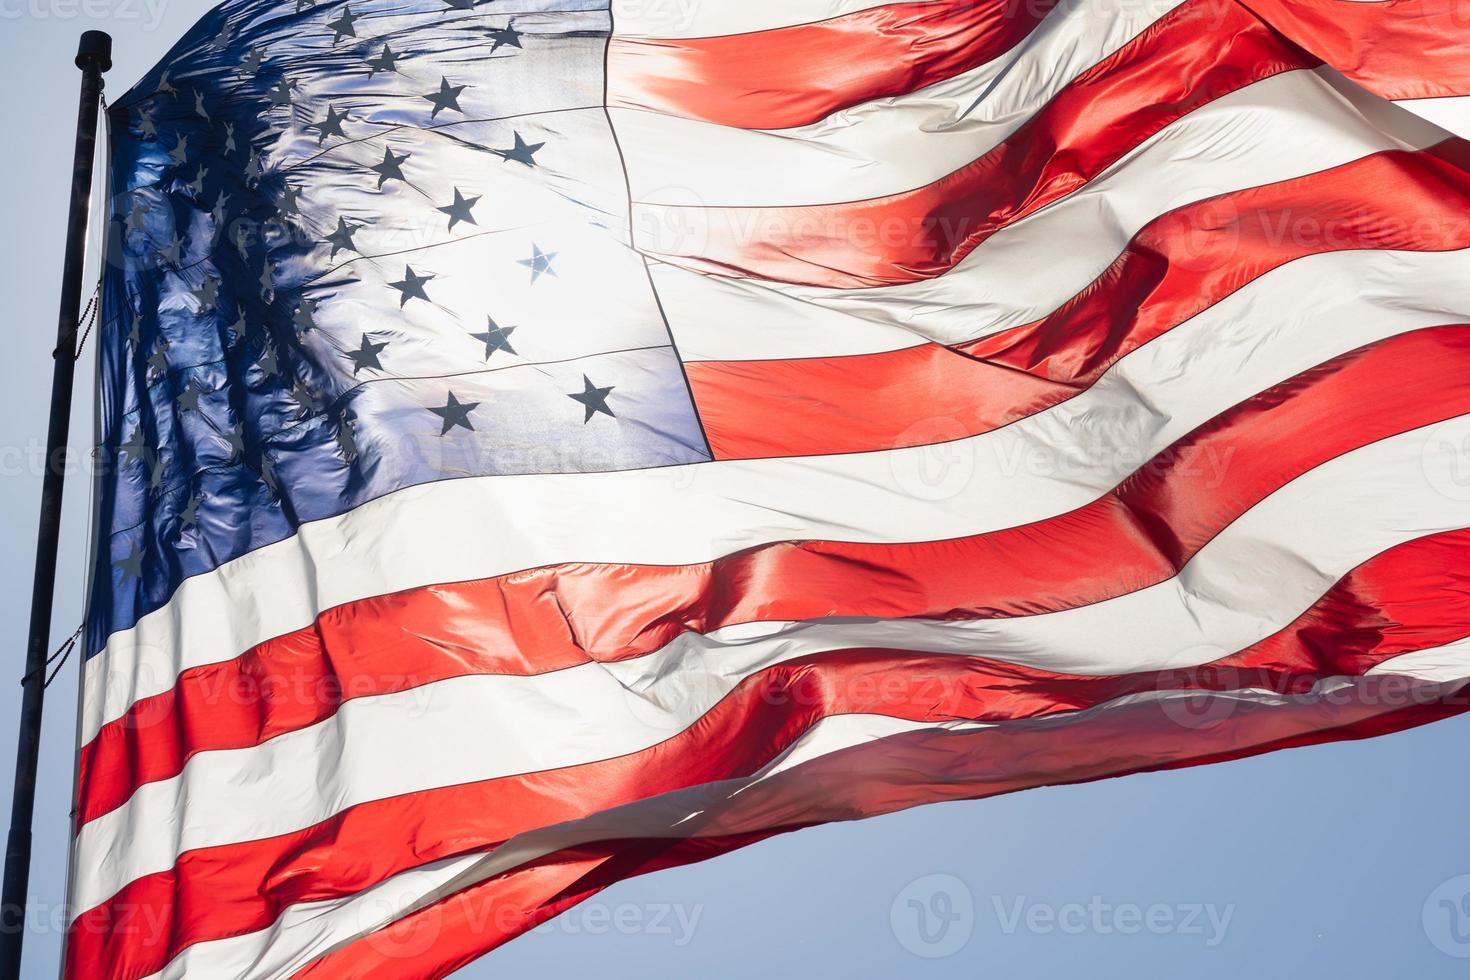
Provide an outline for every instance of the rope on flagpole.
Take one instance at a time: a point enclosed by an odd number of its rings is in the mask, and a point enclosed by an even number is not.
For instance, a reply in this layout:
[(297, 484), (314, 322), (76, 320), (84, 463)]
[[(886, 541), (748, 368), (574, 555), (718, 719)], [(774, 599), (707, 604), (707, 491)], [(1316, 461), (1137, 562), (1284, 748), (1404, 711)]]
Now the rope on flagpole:
[(80, 360), (86, 342), (99, 316), (102, 281), (99, 279), (92, 295), (80, 318), (83, 322), (80, 337), (75, 351), (74, 360)]
[(84, 627), (80, 624), (69, 638), (65, 641), (48, 657), (44, 663), (26, 674), (19, 680), (23, 686), (37, 673), (49, 667), (60, 658), (60, 662), (55, 664), (55, 668), (50, 672), (42, 687), (49, 687), (52, 682), (69, 658), (70, 654), (78, 642)]

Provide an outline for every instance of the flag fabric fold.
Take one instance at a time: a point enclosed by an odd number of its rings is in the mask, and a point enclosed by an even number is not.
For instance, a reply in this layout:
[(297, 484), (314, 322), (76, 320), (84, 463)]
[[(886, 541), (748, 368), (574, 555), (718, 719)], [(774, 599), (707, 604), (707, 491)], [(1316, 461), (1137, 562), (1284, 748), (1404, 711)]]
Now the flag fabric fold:
[(102, 470), (89, 612), (66, 976), (79, 979), (440, 977), (621, 879), (718, 855), (784, 832), (941, 801), (1211, 762), (1421, 725), (1470, 706), (1470, 145), (1439, 126), (1470, 93), (1470, 45), (1450, 0), (1070, 0), (1054, 3), (840, 0), (649, 4), (611, 0), (230, 0), (205, 17), (111, 112), (111, 191), (99, 355)]

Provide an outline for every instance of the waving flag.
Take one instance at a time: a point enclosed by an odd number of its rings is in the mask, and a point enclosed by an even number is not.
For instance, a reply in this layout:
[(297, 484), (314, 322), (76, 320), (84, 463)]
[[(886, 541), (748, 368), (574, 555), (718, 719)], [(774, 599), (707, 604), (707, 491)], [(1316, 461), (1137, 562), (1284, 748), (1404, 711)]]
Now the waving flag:
[(1470, 46), (1452, 1), (996, 0), (601, 3), (597, 0), (234, 0), (214, 11), (111, 112), (112, 208), (101, 347), (101, 477), (86, 670), (67, 976), (78, 978), (438, 977), (615, 881), (826, 821), (1389, 731), (1466, 710), (1470, 625), (1470, 147), (1421, 116), (1449, 119), (1470, 91)]

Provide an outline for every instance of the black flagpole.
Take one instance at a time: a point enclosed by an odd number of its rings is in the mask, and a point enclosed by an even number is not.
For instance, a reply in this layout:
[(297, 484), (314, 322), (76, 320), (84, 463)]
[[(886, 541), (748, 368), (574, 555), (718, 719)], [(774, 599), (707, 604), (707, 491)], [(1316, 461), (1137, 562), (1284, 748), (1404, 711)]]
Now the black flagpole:
[(101, 31), (87, 31), (81, 37), (75, 62), (82, 76), (56, 347), (44, 474), (18, 742), (11, 824), (7, 841), (0, 915), (0, 980), (20, 980), (31, 850), (31, 835), (43, 707), (46, 662), (51, 622), (81, 294), (102, 76), (111, 66), (111, 36)]

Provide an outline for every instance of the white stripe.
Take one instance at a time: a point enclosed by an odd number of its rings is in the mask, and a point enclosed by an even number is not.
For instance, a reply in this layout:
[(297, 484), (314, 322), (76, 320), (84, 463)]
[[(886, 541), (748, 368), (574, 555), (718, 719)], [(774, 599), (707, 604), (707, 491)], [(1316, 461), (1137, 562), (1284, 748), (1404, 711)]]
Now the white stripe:
[[(289, 907), (269, 930), (193, 945), (151, 980), (182, 980), (185, 976), (284, 978), (316, 957), (429, 904), (536, 858), (587, 842), (617, 838), (706, 836), (757, 831), (797, 819), (851, 819), (852, 813), (833, 812), (841, 803), (822, 796), (824, 784), (814, 783), (807, 794), (801, 766), (865, 744), (882, 758), (884, 739), (919, 733), (1044, 726), (1056, 735), (1059, 756), (1069, 747), (1102, 745), (1091, 730), (1096, 722), (1120, 718), (1145, 732), (1166, 725), (1176, 736), (1181, 730), (1166, 712), (1149, 708), (1178, 696), (1198, 701), (1203, 695), (1193, 692), (1153, 692), (1046, 719), (993, 726), (964, 722), (933, 724), (872, 715), (849, 715), (821, 719), (784, 754), (753, 777), (709, 784), (600, 813), (583, 820), (522, 835), (488, 855), (471, 855), (414, 869), (345, 899)], [(1317, 695), (1288, 698), (1267, 691), (1224, 692), (1211, 696), (1227, 703), (1268, 705), (1276, 709), (1276, 732), (1313, 730), (1393, 710), (1362, 682), (1346, 680), (1322, 685)], [(1226, 751), (1256, 743), (1254, 731), (1224, 723), (1188, 732), (1189, 738), (1158, 739), (1158, 744), (1176, 744), (1181, 752)], [(760, 807), (757, 821), (741, 809), (742, 793), (786, 773), (783, 790), (798, 790), (777, 809)], [(1470, 640), (1398, 658), (1405, 661), (1457, 664), (1457, 679), (1470, 675)], [(964, 770), (957, 766), (949, 772), (933, 774), (936, 780), (960, 788), (952, 796), (964, 796)], [(1139, 765), (1146, 759), (1096, 759), (1095, 770)], [(1403, 692), (1424, 701), (1441, 690), (1427, 687), (1421, 692)], [(1386, 673), (1403, 673), (1392, 660), (1378, 669)]]
[[(681, 357), (685, 362), (756, 360), (854, 355), (900, 350), (926, 343), (931, 339), (919, 329), (894, 320), (887, 307), (877, 305), (871, 314), (864, 310), (860, 295), (848, 302), (846, 290), (804, 299), (793, 296), (789, 288), (754, 280), (708, 276), (652, 259), (648, 267)], [(977, 333), (984, 325), (975, 321), (973, 328)], [(1075, 250), (1083, 250), (1086, 244), (1077, 241)]]
[(881, 0), (743, 0), (739, 3), (708, 3), (695, 0), (612, 0), (613, 32), (619, 37), (678, 38), (694, 38), (748, 33), (812, 23), (887, 5)]
[(1374, 676), (1397, 675), (1440, 684), (1453, 684), (1470, 678), (1470, 638), (1445, 646), (1404, 654), (1369, 669), (1366, 673)]
[(1435, 124), (1450, 133), (1463, 137), (1470, 138), (1470, 96), (1397, 101), (1397, 105)]
[[(935, 450), (927, 448), (806, 459), (737, 461), (641, 472), (460, 479), (411, 488), (363, 505), (346, 515), (306, 525), (296, 535), (185, 581), (168, 604), (116, 635), (86, 669), (85, 741), (136, 700), (168, 690), (181, 670), (228, 659), (261, 642), (309, 625), (321, 611), (347, 602), (429, 584), (476, 579), (566, 561), (689, 565), (771, 541), (812, 538), (878, 542), (941, 539), (986, 532), (1051, 517), (1092, 500), (1191, 429), (1253, 394), (1338, 354), (1382, 337), (1470, 317), (1470, 299), (1462, 285), (1470, 273), (1470, 251), (1444, 253), (1338, 252), (1312, 256), (1273, 271), (1204, 313), (1123, 359), (1088, 392), (1027, 420)], [(1080, 462), (1044, 472), (1033, 464), (1041, 458)], [(942, 482), (927, 482), (938, 464)]]
[[(1141, 227), (1168, 211), (1209, 197), (1318, 172), (1386, 149), (1427, 147), (1443, 138), (1441, 130), (1353, 86), (1339, 92), (1336, 79), (1313, 71), (1294, 71), (1266, 79), (1215, 101), (1168, 126), (1084, 188), (991, 236), (945, 276), (913, 283), (869, 289), (833, 289), (744, 282), (730, 283), (656, 266), (655, 281), (682, 356), (688, 360), (734, 360), (842, 355), (903, 348), (927, 341), (958, 343), (1045, 317), (1088, 285), (1114, 261)], [(636, 234), (677, 254), (697, 255), (700, 250), (686, 214), (644, 207), (635, 225)], [(740, 236), (756, 236), (764, 219), (785, 220), (781, 211), (739, 214), (755, 224), (737, 229)]]
[(200, 753), (174, 779), (144, 785), (125, 805), (85, 825), (78, 835), (76, 901), (83, 910), (103, 901), (132, 879), (169, 868), (185, 850), (269, 837), (309, 827), (352, 805), (445, 786), (595, 762), (646, 749), (690, 727), (743, 679), (773, 664), (824, 650), (872, 646), (983, 656), (1060, 672), (1111, 674), (1197, 666), (1251, 645), (1290, 623), (1354, 566), (1406, 540), (1470, 525), (1470, 503), (1445, 495), (1436, 481), (1454, 473), (1455, 457), (1425, 455), (1430, 426), (1362, 448), (1311, 471), (1269, 497), (1216, 536), (1175, 579), (1081, 608), (1027, 617), (966, 622), (891, 621), (871, 623), (760, 624), (706, 637), (687, 635), (654, 656), (616, 664), (599, 663), (533, 676), (484, 675), (454, 678), (402, 693), (347, 701), (332, 718), (253, 748)]
[(877, 100), (842, 110), (813, 125), (777, 131), (748, 130), (641, 110), (612, 109), (635, 200), (651, 203), (709, 206), (805, 206), (888, 195), (925, 185), (965, 166), (1003, 141), (1072, 81), (1125, 44), (1184, 0), (1078, 0), (1055, 7), (1024, 43), (981, 67), (902, 96)]

